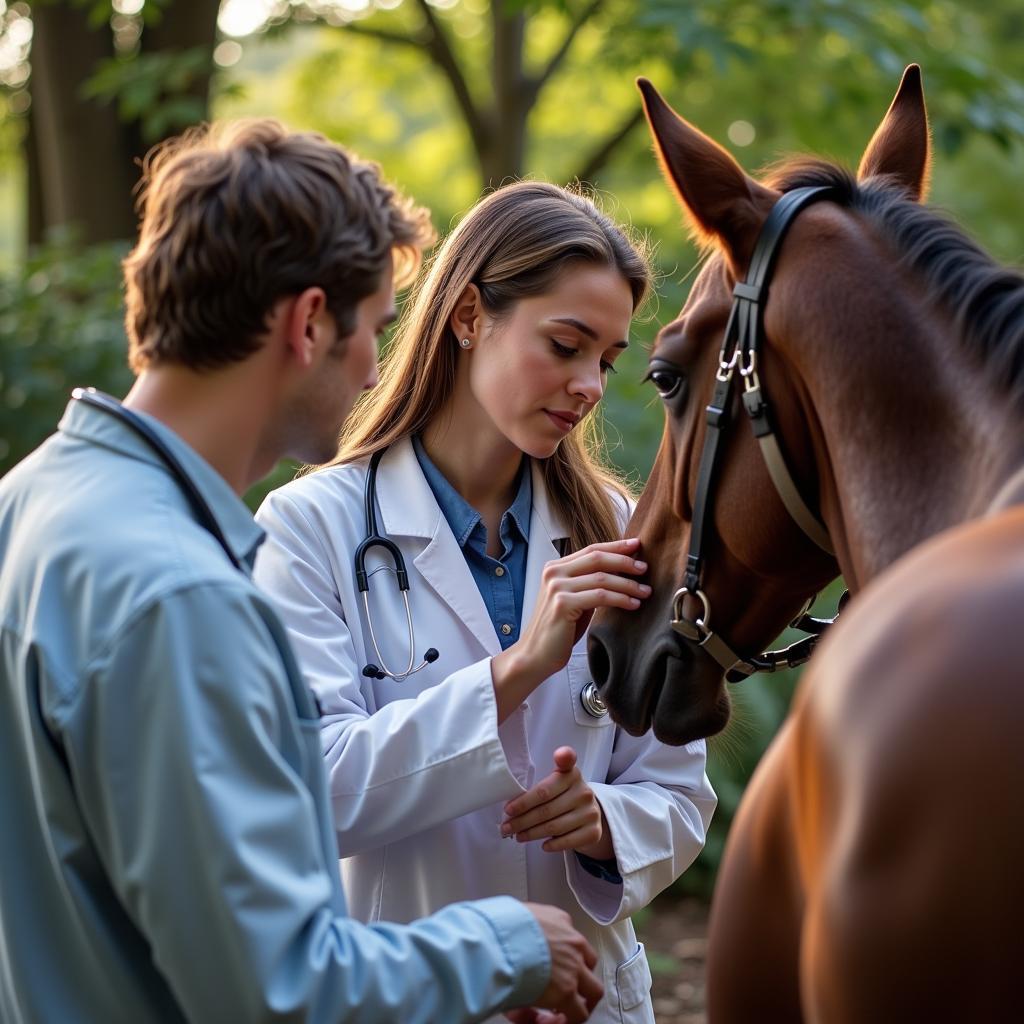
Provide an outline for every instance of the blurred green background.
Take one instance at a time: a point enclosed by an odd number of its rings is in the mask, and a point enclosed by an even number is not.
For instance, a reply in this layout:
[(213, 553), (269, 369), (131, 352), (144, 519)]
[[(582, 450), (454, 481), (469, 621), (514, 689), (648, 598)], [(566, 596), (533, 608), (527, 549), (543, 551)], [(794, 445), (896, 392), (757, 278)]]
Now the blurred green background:
[[(905, 0), (901, 2), (822, 0), (386, 0), (0, 0), (0, 475), (51, 432), (73, 385), (93, 385), (120, 395), (128, 388), (118, 263), (132, 242), (137, 161), (153, 142), (211, 117), (277, 116), (295, 128), (314, 128), (382, 163), (389, 177), (433, 210), (437, 229), (445, 233), (487, 187), (518, 176), (590, 184), (609, 211), (651, 242), (659, 276), (658, 301), (634, 334), (646, 343), (683, 303), (697, 262), (674, 201), (657, 172), (633, 80), (639, 73), (651, 78), (675, 108), (729, 148), (750, 172), (786, 152), (813, 151), (855, 166), (909, 61), (922, 63), (936, 147), (932, 202), (949, 209), (997, 258), (1020, 263), (1019, 182), (1024, 179), (1024, 9), (1018, 0)], [(708, 893), (731, 816), (750, 772), (784, 715), (797, 674), (753, 679), (735, 690), (736, 713), (727, 733), (711, 742), (710, 773), (722, 801), (706, 851), (679, 885), (685, 892)], [(646, 353), (641, 343), (624, 355), (604, 403), (612, 458), (640, 485), (648, 472), (661, 433), (662, 413), (642, 379)], [(285, 465), (247, 498), (253, 504), (293, 471)]]

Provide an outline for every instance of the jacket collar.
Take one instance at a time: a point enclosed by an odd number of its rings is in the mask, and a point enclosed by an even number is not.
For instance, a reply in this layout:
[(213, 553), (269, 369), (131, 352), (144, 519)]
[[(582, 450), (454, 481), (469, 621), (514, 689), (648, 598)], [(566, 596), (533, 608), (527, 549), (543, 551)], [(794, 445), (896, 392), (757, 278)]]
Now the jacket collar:
[[(132, 410), (149, 425), (178, 460), (208, 505), (235, 557), (251, 568), (257, 550), (266, 534), (255, 522), (250, 511), (219, 473), (163, 422), (137, 410)], [(104, 411), (72, 398), (57, 428), (61, 433), (111, 450), (161, 469), (173, 480), (173, 474), (153, 448), (127, 424)]]

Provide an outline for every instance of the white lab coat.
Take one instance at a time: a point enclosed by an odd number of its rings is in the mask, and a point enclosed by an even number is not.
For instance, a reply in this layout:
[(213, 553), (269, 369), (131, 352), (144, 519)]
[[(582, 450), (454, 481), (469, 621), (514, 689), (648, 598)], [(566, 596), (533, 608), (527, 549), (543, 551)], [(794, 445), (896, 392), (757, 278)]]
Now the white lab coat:
[[(418, 663), (428, 646), (439, 650), (439, 660), (402, 682), (363, 677), (363, 666), (376, 660), (354, 576), (353, 554), (365, 535), (364, 494), (366, 463), (336, 467), (299, 478), (269, 495), (256, 517), (269, 534), (256, 563), (255, 580), (276, 599), (303, 669), (323, 709), (322, 733), (344, 882), (352, 914), (363, 921), (409, 922), (454, 901), (503, 894), (564, 907), (597, 951), (606, 995), (590, 1020), (598, 1022), (653, 1022), (649, 967), (628, 918), (687, 869), (701, 848), (716, 800), (706, 776), (704, 742), (671, 749), (650, 736), (630, 737), (606, 717), (593, 718), (580, 703), (580, 692), (590, 679), (584, 640), (577, 645), (566, 668), (548, 679), (498, 728), (489, 659), (502, 650), (483, 599), (407, 439), (392, 446), (379, 465), (377, 488), (380, 529), (399, 546), (407, 563)], [(574, 853), (545, 853), (539, 841), (523, 844), (499, 836), (504, 803), (553, 771), (552, 752), (560, 745), (571, 745), (607, 819), (623, 884), (596, 879), (581, 867)], [(559, 556), (555, 543), (568, 534), (551, 509), (540, 473), (535, 466), (522, 622), (529, 622), (545, 563)], [(408, 662), (407, 617), (393, 574), (380, 572), (371, 578), (370, 607), (381, 652), (393, 672)], [(367, 557), (367, 571), (386, 563), (378, 548)]]

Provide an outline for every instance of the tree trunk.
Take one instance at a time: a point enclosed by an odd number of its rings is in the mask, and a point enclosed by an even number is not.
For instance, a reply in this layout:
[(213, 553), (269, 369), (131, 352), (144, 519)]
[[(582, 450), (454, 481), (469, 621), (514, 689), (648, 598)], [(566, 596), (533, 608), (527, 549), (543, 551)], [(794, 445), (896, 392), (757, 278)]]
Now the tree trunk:
[[(29, 241), (36, 242), (55, 227), (74, 227), (82, 241), (88, 244), (109, 240), (133, 238), (136, 232), (133, 192), (139, 178), (138, 161), (148, 147), (143, 141), (139, 123), (121, 121), (115, 103), (81, 98), (82, 86), (96, 70), (99, 61), (114, 56), (112, 32), (107, 24), (90, 27), (87, 6), (68, 0), (33, 5), (32, 75), (30, 81), (32, 100), (30, 131), (26, 134), (26, 161), (29, 172)], [(200, 45), (213, 51), (220, 0), (177, 0), (165, 7), (162, 20), (143, 29), (142, 53), (189, 50)], [(207, 107), (211, 75), (204, 75), (194, 82), (188, 91)]]
[(148, 53), (167, 50), (180, 52), (202, 46), (207, 48), (211, 57), (210, 73), (198, 77), (187, 91), (187, 95), (194, 96), (208, 106), (212, 71), (212, 52), (217, 32), (217, 19), (221, 0), (175, 0), (163, 9), (163, 15), (160, 21), (145, 28), (142, 37), (142, 49)]
[(42, 242), (44, 237), (44, 219), (41, 182), (41, 170), (39, 166), (38, 144), (36, 139), (35, 116), (30, 105), (26, 118), (26, 131), (22, 143), (25, 159), (25, 180), (27, 215), (26, 220), (26, 230), (28, 246), (33, 246)]
[(110, 28), (90, 29), (86, 9), (66, 3), (36, 4), (33, 9), (32, 73), (30, 83), (32, 102), (33, 130), (28, 136), (36, 145), (34, 168), (38, 176), (29, 187), (37, 189), (44, 231), (60, 226), (74, 226), (85, 243), (132, 237), (136, 229), (132, 210), (131, 191), (139, 175), (114, 107), (80, 97), (80, 88), (102, 59), (114, 56)]
[(501, 0), (492, 0), (491, 6), (493, 37), (492, 79), (494, 96), (494, 110), (488, 150), (480, 156), (486, 186), (496, 186), (509, 177), (519, 177), (523, 172), (525, 152), (526, 122), (529, 109), (528, 85), (523, 70), (523, 54), (525, 30), (525, 13), (506, 13)]

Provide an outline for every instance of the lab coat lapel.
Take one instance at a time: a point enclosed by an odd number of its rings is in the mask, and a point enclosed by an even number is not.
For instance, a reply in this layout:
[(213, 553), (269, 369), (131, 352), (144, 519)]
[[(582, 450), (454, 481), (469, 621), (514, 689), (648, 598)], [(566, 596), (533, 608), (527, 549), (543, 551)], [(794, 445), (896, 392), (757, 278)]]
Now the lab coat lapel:
[(497, 655), (502, 650), (486, 606), (459, 546), (421, 470), (410, 440), (405, 439), (395, 443), (381, 461), (377, 481), (378, 503), (384, 530), (391, 538), (420, 537), (428, 542), (413, 558), (413, 564), (425, 581), (468, 629), (488, 655)]
[(531, 459), (532, 481), (532, 506), (521, 630), (525, 629), (531, 618), (541, 584), (541, 574), (546, 563), (562, 556), (558, 544), (570, 535), (564, 522), (551, 506), (539, 463)]

